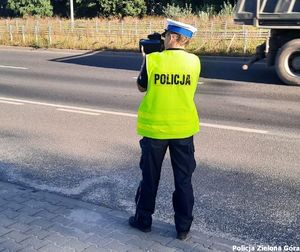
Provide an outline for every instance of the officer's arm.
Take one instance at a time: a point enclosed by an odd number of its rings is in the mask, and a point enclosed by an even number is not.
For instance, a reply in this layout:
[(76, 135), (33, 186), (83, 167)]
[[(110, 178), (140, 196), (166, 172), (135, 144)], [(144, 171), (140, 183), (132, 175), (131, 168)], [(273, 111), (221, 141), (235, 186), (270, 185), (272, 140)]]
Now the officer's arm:
[(139, 91), (141, 92), (145, 92), (147, 91), (148, 81), (148, 77), (146, 67), (146, 63), (145, 59), (144, 59), (141, 69), (140, 73), (137, 79), (137, 86)]

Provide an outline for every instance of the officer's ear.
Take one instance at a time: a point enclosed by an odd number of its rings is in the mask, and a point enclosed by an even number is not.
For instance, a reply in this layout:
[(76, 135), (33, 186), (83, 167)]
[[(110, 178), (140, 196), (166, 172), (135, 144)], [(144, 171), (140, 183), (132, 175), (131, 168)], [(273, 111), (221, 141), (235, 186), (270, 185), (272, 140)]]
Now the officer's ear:
[(170, 41), (173, 42), (177, 42), (178, 38), (178, 34), (174, 33), (170, 33)]

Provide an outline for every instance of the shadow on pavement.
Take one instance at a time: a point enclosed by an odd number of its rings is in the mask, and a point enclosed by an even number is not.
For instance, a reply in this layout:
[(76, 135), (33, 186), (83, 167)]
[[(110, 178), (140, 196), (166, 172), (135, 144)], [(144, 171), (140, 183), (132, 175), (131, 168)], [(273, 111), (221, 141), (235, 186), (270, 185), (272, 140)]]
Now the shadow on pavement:
[(141, 66), (142, 62), (142, 58), (140, 54), (134, 53), (116, 52), (96, 51), (92, 51), (86, 53), (73, 56), (64, 57), (50, 60), (52, 61), (71, 64), (75, 64), (94, 67), (111, 68), (117, 69), (132, 70), (139, 70)]
[[(215, 79), (219, 80), (248, 82), (260, 84), (276, 84), (283, 85), (282, 81), (278, 78), (274, 68), (267, 68), (265, 64), (261, 63), (252, 65), (248, 71), (242, 71), (242, 65), (249, 60), (248, 58), (216, 57), (201, 57), (202, 67), (201, 77), (209, 79)], [(72, 64), (76, 64), (86, 66), (97, 67), (119, 69), (139, 71), (143, 59), (139, 53), (125, 52), (94, 51), (93, 51), (82, 54), (54, 59), (50, 61)]]
[(248, 58), (243, 59), (241, 58), (227, 58), (225, 57), (220, 60), (217, 59), (213, 60), (211, 58), (208, 60), (205, 58), (202, 59), (202, 70), (201, 77), (212, 79), (216, 79), (220, 80), (248, 82), (259, 84), (270, 84), (283, 85), (283, 83), (278, 77), (274, 67), (268, 67), (262, 62), (257, 63), (251, 66), (248, 71), (242, 70), (242, 65), (248, 61)]

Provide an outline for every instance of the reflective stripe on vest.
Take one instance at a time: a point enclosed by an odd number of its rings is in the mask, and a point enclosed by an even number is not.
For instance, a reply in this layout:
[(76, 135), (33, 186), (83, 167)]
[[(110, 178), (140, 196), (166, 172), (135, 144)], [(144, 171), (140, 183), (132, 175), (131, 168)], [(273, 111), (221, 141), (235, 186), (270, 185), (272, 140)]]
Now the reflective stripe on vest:
[(199, 131), (199, 121), (194, 99), (194, 95), (196, 90), (200, 72), (200, 63), (199, 59), (196, 55), (188, 53), (182, 50), (167, 50), (157, 53), (152, 53), (147, 55), (146, 62), (148, 78), (148, 83), (147, 92), (142, 101), (139, 107), (138, 114), (137, 133), (142, 136), (158, 139), (173, 139), (189, 137), (193, 135)]

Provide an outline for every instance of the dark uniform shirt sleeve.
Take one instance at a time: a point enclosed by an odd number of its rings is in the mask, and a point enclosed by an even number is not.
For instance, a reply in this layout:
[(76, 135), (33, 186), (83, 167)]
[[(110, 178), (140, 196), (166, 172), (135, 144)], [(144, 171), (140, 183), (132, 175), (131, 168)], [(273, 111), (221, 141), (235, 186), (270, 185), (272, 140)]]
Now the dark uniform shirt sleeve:
[(137, 81), (138, 85), (139, 85), (144, 88), (147, 89), (148, 83), (148, 78), (146, 66), (146, 61), (145, 61), (142, 67), (139, 75)]

